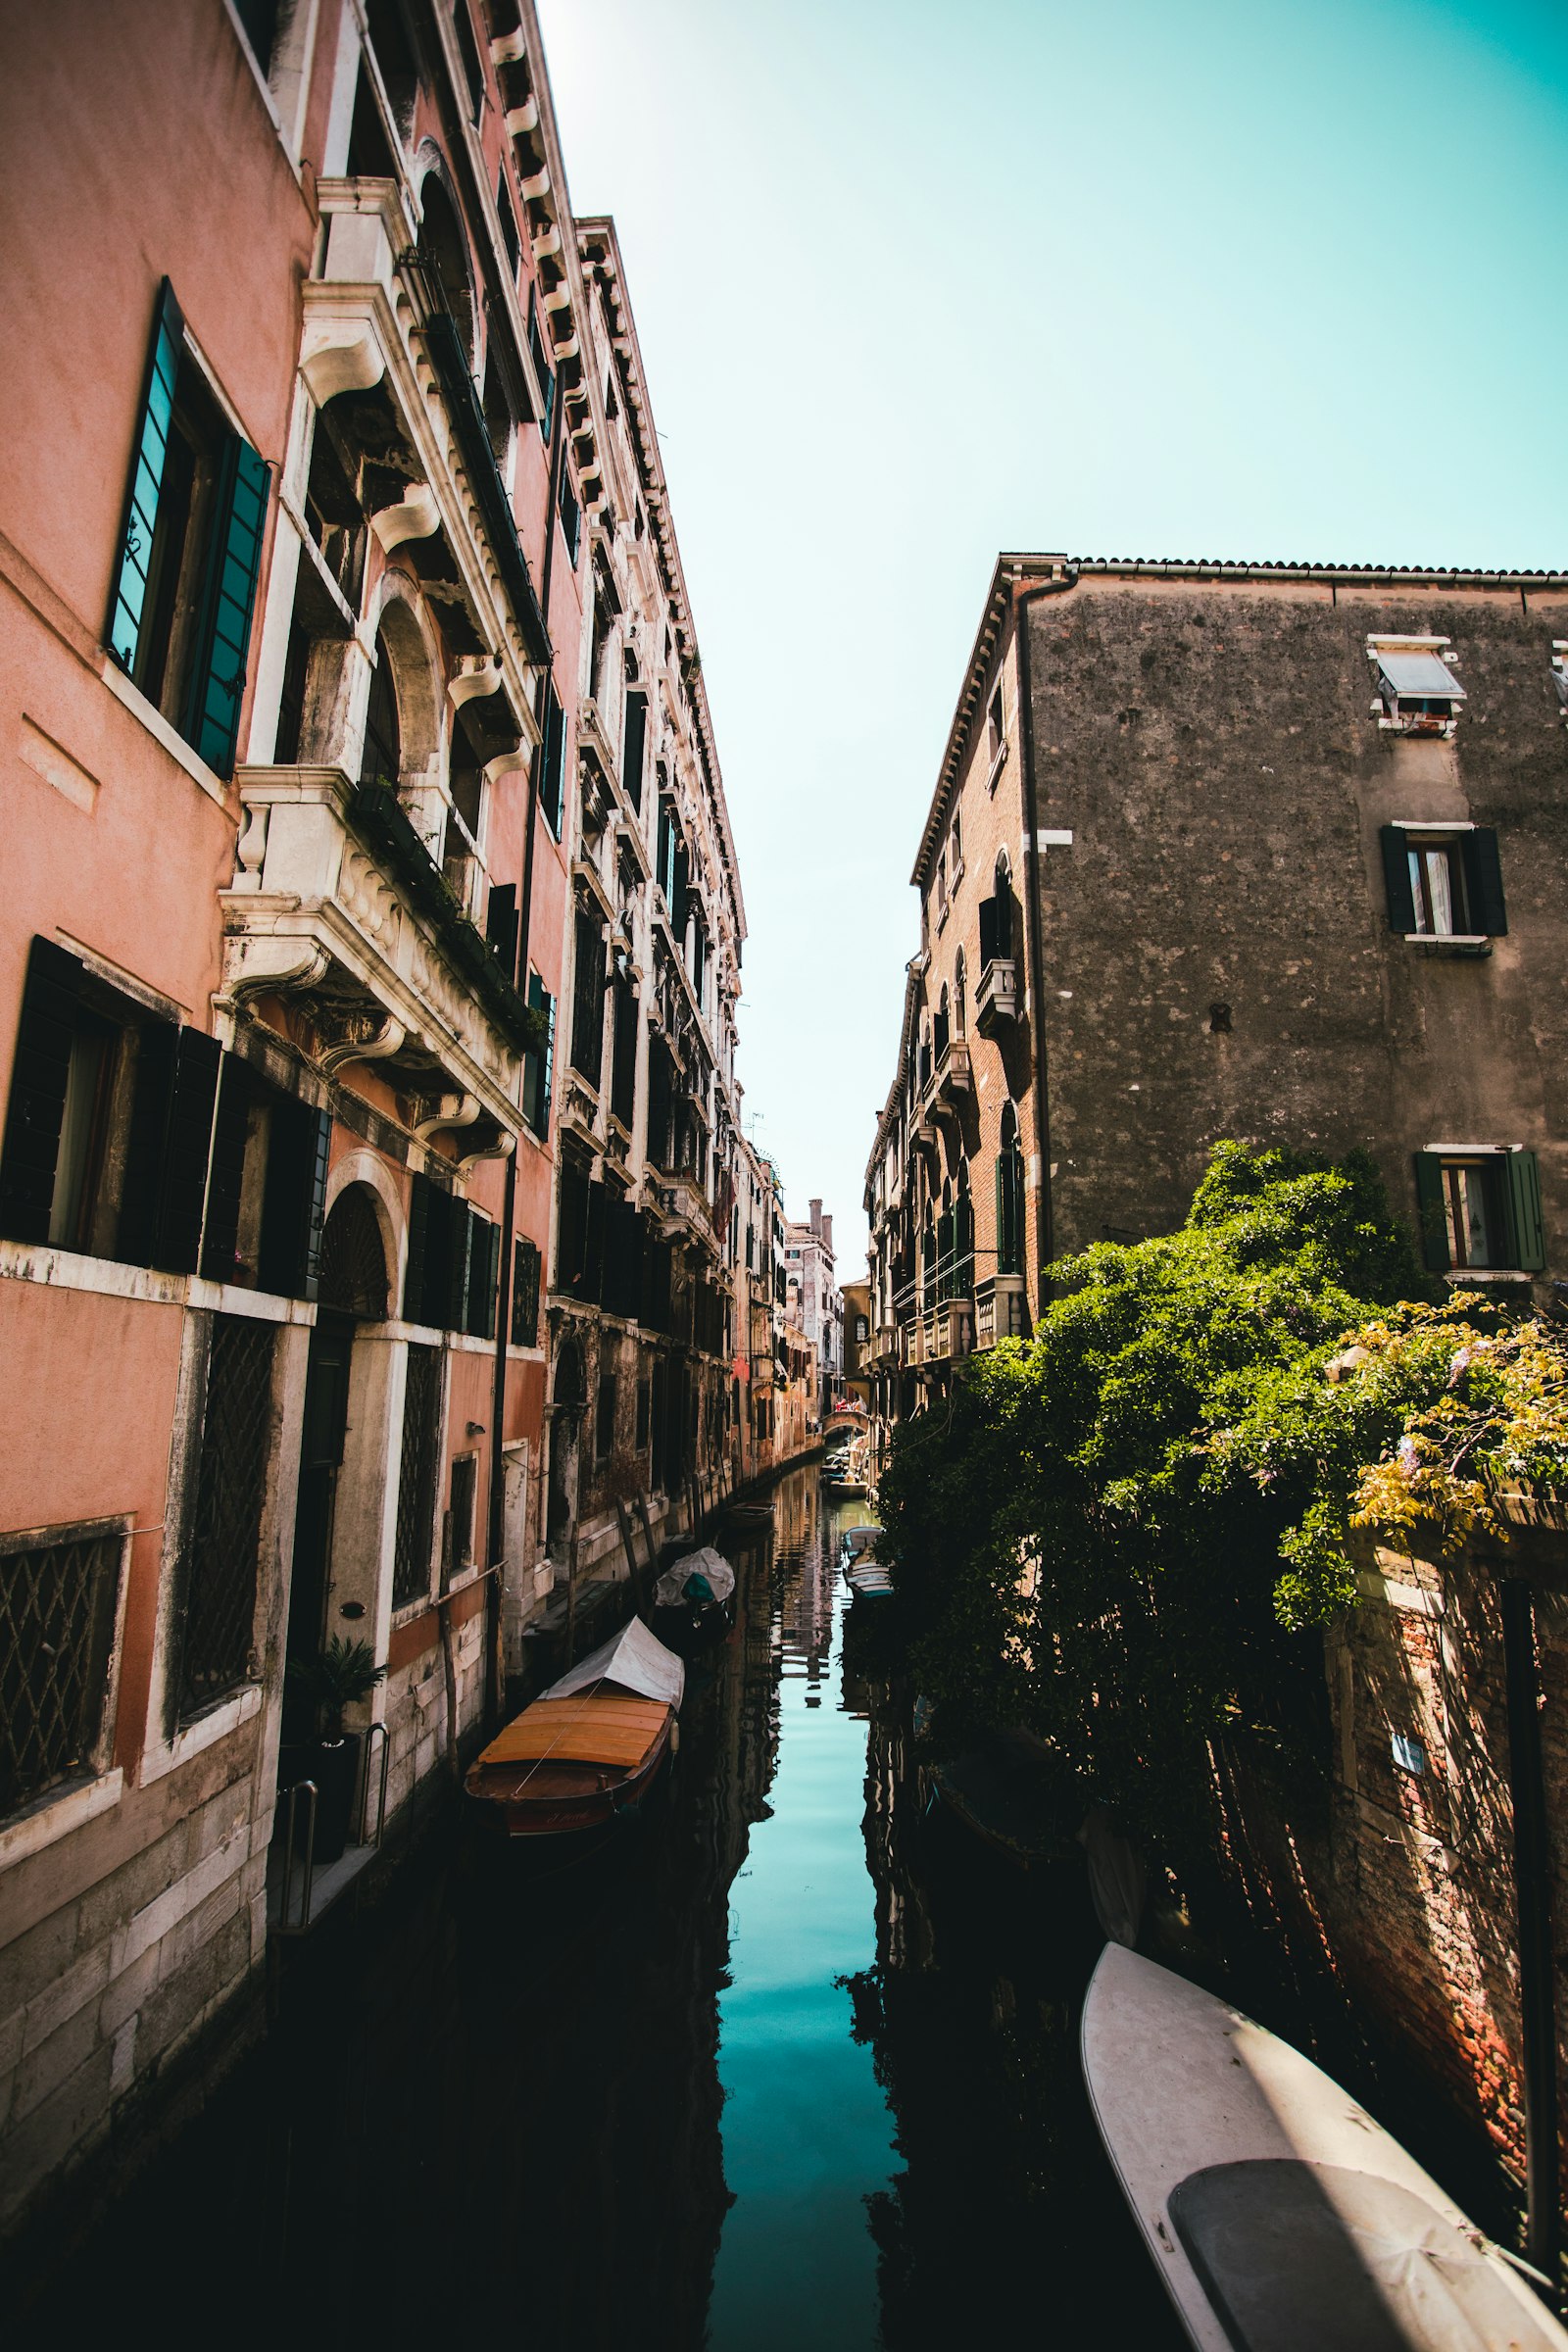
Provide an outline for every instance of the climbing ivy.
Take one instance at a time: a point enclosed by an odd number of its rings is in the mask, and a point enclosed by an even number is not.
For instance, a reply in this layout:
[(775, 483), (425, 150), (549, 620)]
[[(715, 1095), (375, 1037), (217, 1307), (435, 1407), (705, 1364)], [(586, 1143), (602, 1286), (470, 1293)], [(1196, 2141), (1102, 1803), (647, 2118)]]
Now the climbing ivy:
[(1320, 1626), (1354, 1599), (1350, 1524), (1440, 1505), (1453, 1531), (1482, 1506), (1465, 1490), (1484, 1480), (1483, 1457), (1542, 1467), (1561, 1442), (1562, 1365), (1546, 1336), (1507, 1335), (1478, 1304), (1439, 1307), (1364, 1154), (1328, 1166), (1296, 1153), (1217, 1147), (1182, 1231), (1128, 1247), (1100, 1246), (1060, 1264), (1036, 1336), (976, 1357), (942, 1407), (904, 1426), (880, 1489), (889, 1555), (911, 1638), (913, 1663), (944, 1741), (959, 1745), (987, 1726), (1028, 1724), (1071, 1773), (1170, 1848), (1205, 1832), (1211, 1740), (1230, 1727), (1266, 1728), (1294, 1770), (1325, 1758)]

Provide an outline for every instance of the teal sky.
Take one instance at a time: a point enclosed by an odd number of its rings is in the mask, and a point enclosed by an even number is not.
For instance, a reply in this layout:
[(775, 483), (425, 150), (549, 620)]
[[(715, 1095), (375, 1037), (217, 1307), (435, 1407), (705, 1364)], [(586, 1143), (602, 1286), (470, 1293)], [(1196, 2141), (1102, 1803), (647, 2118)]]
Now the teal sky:
[(1559, 7), (1398, 0), (797, 0), (786, 12), (712, 0), (538, 0), (576, 209), (615, 216), (668, 476), (739, 852), (749, 920), (740, 1065), (758, 1141), (780, 1161), (792, 1214), (817, 1193), (838, 1217), (841, 1278), (861, 1270), (863, 1166), (893, 1070), (905, 961), (919, 943), (909, 869), (997, 551), (1531, 566), (1568, 564), (1568, 25)]

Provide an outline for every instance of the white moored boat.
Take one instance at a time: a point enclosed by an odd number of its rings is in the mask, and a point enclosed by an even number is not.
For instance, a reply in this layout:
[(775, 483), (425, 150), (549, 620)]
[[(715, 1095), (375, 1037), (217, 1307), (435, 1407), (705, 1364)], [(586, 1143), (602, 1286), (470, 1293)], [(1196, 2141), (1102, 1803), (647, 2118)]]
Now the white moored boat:
[(1087, 1994), (1082, 2027), (1082, 2058), (1093, 2110), (1126, 2196), (1193, 2344), (1201, 2352), (1568, 2352), (1568, 2336), (1515, 2269), (1403, 2148), (1336, 2082), (1296, 2049), (1212, 1995), (1114, 1943), (1103, 1952)]

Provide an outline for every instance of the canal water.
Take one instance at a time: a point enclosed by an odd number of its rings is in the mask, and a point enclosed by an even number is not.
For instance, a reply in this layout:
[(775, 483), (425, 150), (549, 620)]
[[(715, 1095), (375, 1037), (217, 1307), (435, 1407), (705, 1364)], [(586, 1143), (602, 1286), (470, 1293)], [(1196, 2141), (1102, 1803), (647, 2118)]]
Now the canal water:
[(864, 1507), (832, 1503), (808, 1468), (776, 1488), (773, 1535), (737, 1548), (738, 1626), (690, 1669), (679, 1756), (647, 1821), (617, 1851), (543, 1871), (466, 1834), (461, 1814), (442, 1817), (372, 1903), (332, 1912), (286, 1956), (267, 2035), (73, 2244), (23, 2283), (22, 2320), (69, 2343), (183, 2314), (237, 2340), (423, 2345), (436, 2337), (571, 2352), (640, 2345), (658, 2352), (846, 2352), (957, 2345), (1024, 2330), (1031, 2345), (1173, 2351), (1182, 2340), (1100, 2149), (1079, 2081), (1075, 2026), (1089, 1960), (1080, 1929), (927, 1803), (902, 1690), (872, 1602), (851, 1611), (837, 1566), (839, 1534)]

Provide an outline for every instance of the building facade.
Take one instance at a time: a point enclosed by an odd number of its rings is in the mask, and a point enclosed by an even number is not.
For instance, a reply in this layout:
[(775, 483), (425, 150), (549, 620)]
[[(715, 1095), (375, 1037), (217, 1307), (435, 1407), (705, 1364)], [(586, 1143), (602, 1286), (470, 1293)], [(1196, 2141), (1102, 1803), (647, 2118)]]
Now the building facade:
[(816, 1389), (811, 1414), (820, 1423), (830, 1413), (842, 1380), (844, 1361), (843, 1338), (844, 1302), (837, 1286), (831, 1214), (824, 1215), (820, 1198), (808, 1201), (808, 1220), (785, 1224), (786, 1310), (790, 1323), (809, 1341), (816, 1358)]
[(1049, 1264), (1101, 1240), (1128, 1242), (1180, 1225), (1212, 1144), (1227, 1137), (1331, 1154), (1370, 1150), (1435, 1271), (1542, 1298), (1561, 1271), (1568, 1207), (1568, 1132), (1558, 1081), (1568, 829), (1563, 812), (1568, 577), (1273, 565), (1081, 563), (1046, 556), (1002, 558), (991, 585), (911, 875), (920, 903), (920, 951), (907, 967), (897, 1064), (867, 1168), (876, 1438), (942, 1393), (964, 1355), (1033, 1328)]
[(105, 12), (18, 13), (0, 107), (27, 207), (0, 265), (27, 360), (15, 378), (0, 519), (8, 878), (0, 927), (0, 1372), (14, 1404), (0, 1471), (0, 2227), (144, 2096), (209, 2024), (238, 2013), (281, 1919), (279, 1798), (313, 1771), (318, 1721), (302, 1690), (331, 1642), (364, 1643), (382, 1678), (349, 1712), (363, 1754), (351, 1843), (396, 1818), (478, 1738), (551, 1595), (568, 1529), (595, 1544), (630, 1486), (674, 1525), (701, 1471), (728, 1486), (745, 1469), (734, 1020), (744, 911), (701, 674), (612, 224), (572, 220), (537, 23), (517, 0), (176, 0)]

